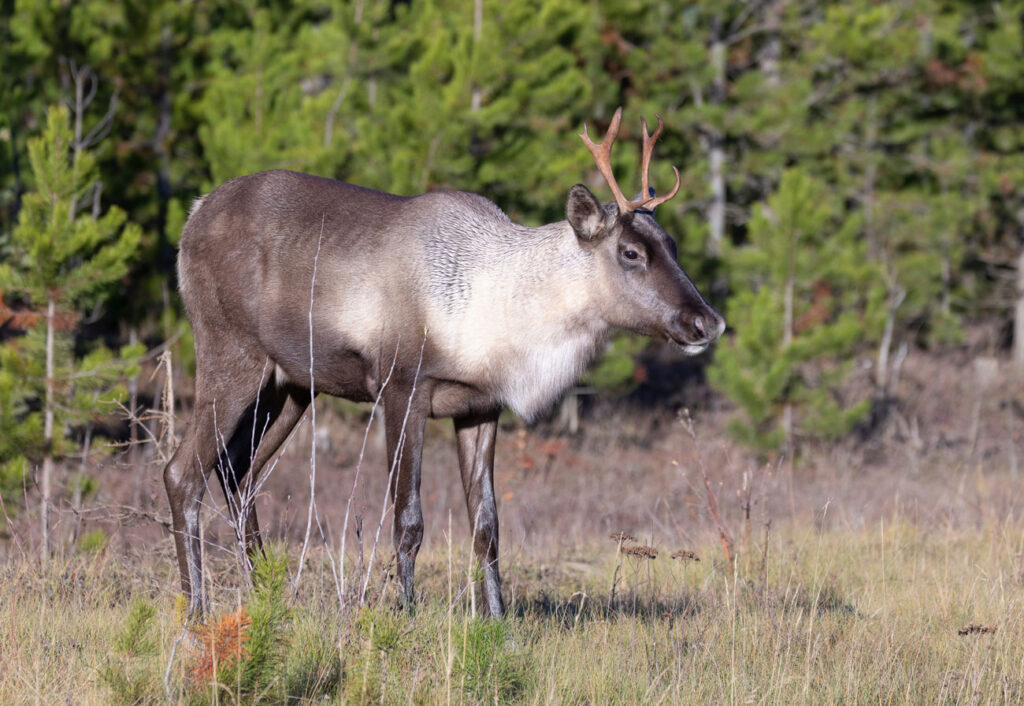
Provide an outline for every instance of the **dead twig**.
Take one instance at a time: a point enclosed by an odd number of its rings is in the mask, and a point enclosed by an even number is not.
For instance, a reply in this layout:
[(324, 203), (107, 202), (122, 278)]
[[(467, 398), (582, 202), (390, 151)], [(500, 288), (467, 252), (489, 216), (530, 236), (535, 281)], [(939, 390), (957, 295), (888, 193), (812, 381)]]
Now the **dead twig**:
[(693, 441), (698, 466), (706, 492), (708, 508), (716, 526), (726, 559), (731, 565), (734, 560), (734, 542), (720, 514), (717, 501), (708, 477), (701, 448), (689, 410), (684, 408), (680, 414), (681, 424)]

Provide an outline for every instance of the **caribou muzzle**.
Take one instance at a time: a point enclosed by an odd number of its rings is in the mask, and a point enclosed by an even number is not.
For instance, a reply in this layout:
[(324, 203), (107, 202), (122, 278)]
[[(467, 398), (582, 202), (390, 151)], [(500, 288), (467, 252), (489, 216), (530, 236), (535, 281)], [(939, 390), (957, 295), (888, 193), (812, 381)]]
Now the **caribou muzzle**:
[(701, 310), (691, 313), (686, 313), (679, 317), (668, 330), (668, 339), (687, 355), (697, 355), (705, 351), (711, 343), (718, 339), (726, 328), (726, 323), (723, 317), (709, 306), (705, 306)]

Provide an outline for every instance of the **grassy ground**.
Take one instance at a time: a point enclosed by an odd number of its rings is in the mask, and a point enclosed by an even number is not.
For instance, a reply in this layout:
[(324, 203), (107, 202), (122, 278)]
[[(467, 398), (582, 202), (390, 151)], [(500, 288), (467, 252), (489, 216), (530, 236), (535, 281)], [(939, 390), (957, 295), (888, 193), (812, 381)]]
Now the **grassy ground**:
[[(239, 568), (218, 488), (208, 495), (203, 521), (212, 615), (205, 627), (185, 632), (160, 462), (148, 445), (131, 465), (124, 454), (102, 453), (88, 464), (97, 491), (74, 511), (66, 491), (51, 507), (56, 555), (47, 569), (39, 569), (38, 494), (29, 483), (20, 497), (6, 497), (0, 528), (0, 704), (237, 703), (658, 703), (729, 704), (1024, 703), (1024, 478), (1020, 466), (1022, 380), (1008, 378), (993, 395), (981, 395), (961, 366), (924, 359), (906, 369), (903, 401), (883, 433), (807, 452), (796, 460), (762, 466), (724, 435), (725, 412), (704, 411), (693, 440), (670, 412), (614, 410), (592, 416), (577, 436), (562, 437), (510, 422), (499, 435), (494, 479), (501, 523), (501, 565), (510, 617), (503, 621), (474, 620), (466, 514), (450, 424), (429, 423), (424, 448), (423, 492), (426, 535), (417, 570), (418, 605), (413, 615), (397, 611), (387, 568), (374, 558), (364, 607), (352, 597), (359, 568), (386, 507), (386, 462), (380, 433), (371, 433), (361, 477), (355, 472), (366, 419), (321, 402), (317, 431), (303, 426), (257, 500), (262, 525), (282, 561), (267, 563), (253, 591)], [(345, 612), (340, 609), (330, 560), (314, 540), (297, 591), (292, 590), (308, 513), (310, 452), (318, 449), (317, 504), (329, 545), (336, 548), (351, 494)], [(608, 534), (627, 531), (660, 551), (655, 559), (622, 552)], [(70, 483), (79, 467), (77, 459), (57, 475)], [(701, 561), (671, 558), (679, 550), (696, 552)]]
[[(273, 566), (254, 593), (216, 583), (213, 597), (221, 631), (217, 666), (203, 665), (202, 638), (176, 639), (182, 634), (180, 602), (170, 584), (175, 570), (167, 554), (130, 562), (108, 550), (59, 562), (42, 575), (27, 561), (4, 565), (0, 598), (0, 703), (167, 703), (252, 703), (307, 702), (350, 703), (1020, 703), (1024, 698), (1024, 532), (1012, 522), (930, 532), (897, 518), (860, 531), (817, 531), (784, 526), (738, 544), (735, 561), (727, 562), (717, 541), (692, 547), (701, 561), (670, 559), (675, 547), (662, 547), (657, 559), (622, 555), (611, 538), (552, 556), (521, 557), (505, 574), (511, 618), (498, 622), (472, 619), (465, 546), (423, 555), (417, 580), (422, 596), (414, 615), (394, 611), (383, 571), (373, 571), (371, 593), (376, 605), (341, 615), (328, 565), (314, 554), (294, 600), (289, 584), (297, 554), (288, 555), (280, 595), (273, 592)], [(248, 640), (231, 642), (231, 621), (248, 623)], [(213, 567), (213, 574), (235, 581), (239, 572), (227, 564)], [(262, 649), (265, 658), (254, 674), (247, 663)]]

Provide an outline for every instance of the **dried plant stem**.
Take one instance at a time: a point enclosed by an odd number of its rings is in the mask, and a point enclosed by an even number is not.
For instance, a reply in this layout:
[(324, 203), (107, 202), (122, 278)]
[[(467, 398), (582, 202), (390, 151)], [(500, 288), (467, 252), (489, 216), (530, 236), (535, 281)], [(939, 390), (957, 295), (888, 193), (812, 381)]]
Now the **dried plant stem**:
[(173, 379), (172, 356), (171, 350), (167, 349), (158, 357), (159, 364), (165, 368), (165, 377), (161, 400), (163, 428), (162, 438), (166, 439), (167, 448), (164, 453), (169, 460), (177, 445), (175, 430), (175, 418), (174, 414), (175, 404), (175, 399)]
[(453, 550), (452, 543), (452, 519), (451, 512), (449, 509), (448, 518), (447, 547), (448, 551), (447, 575), (448, 581), (448, 599), (449, 609), (445, 618), (447, 637), (447, 653), (445, 678), (447, 703), (451, 705), (451, 678), (454, 665), (454, 654), (452, 640), (452, 608), (454, 604), (452, 594), (453, 590), (452, 567)]
[(370, 415), (365, 428), (360, 450), (355, 468), (352, 486), (347, 502), (343, 523), (339, 556), (341, 595), (341, 609), (344, 614), (347, 603), (345, 589), (345, 556), (347, 533), (352, 501), (355, 495), (360, 476), (369, 434), (383, 394), (392, 377), (397, 361), (398, 348), (396, 347), (391, 366), (388, 373), (383, 382), (371, 408)]
[(314, 258), (311, 281), (308, 317), (310, 391), (311, 419), (310, 466), (309, 478), (310, 482), (310, 494), (305, 533), (294, 584), (295, 591), (297, 591), (307, 551), (314, 513), (315, 503), (316, 457), (316, 422), (314, 364), (313, 325), (313, 312), (315, 297), (315, 286), (319, 255), (321, 250), (325, 218), (325, 213), (322, 217), (321, 228), (316, 252)]
[(768, 589), (768, 557), (770, 533), (771, 523), (770, 519), (765, 522), (764, 529), (764, 540), (762, 549), (761, 566), (762, 588), (762, 600), (766, 602)]
[(178, 646), (187, 635), (189, 630), (187, 623), (186, 623), (177, 637), (173, 641), (163, 680), (165, 693), (169, 706), (173, 706), (176, 702), (171, 686), (171, 674), (175, 660)]
[[(244, 485), (236, 488), (237, 497), (231, 492), (225, 482), (225, 495), (237, 543), (239, 564), (247, 577), (252, 569), (252, 561), (248, 551), (246, 532), (246, 526), (250, 513), (254, 511), (255, 496), (252, 492), (253, 477), (259, 471), (254, 466), (255, 455), (262, 443), (270, 423), (269, 416), (264, 422), (258, 442), (256, 440), (256, 431), (262, 390), (264, 386), (269, 358), (264, 363), (256, 390), (251, 433), (248, 472), (245, 476)], [(227, 455), (227, 447), (225, 442), (224, 452), (230, 464), (230, 459)], [(232, 475), (236, 477), (232, 470)]]
[[(143, 473), (138, 472), (138, 446), (139, 442), (138, 423), (138, 381), (139, 375), (135, 374), (128, 379), (129, 401), (129, 455), (129, 465), (130, 471), (134, 477), (132, 504), (141, 507)], [(131, 326), (129, 330), (129, 345), (134, 346), (137, 342), (138, 335), (136, 326)]]
[(9, 534), (15, 541), (15, 542), (22, 554), (23, 558), (27, 558), (26, 552), (19, 536), (16, 531), (7, 511), (3, 498), (2, 493), (0, 493), (0, 511), (2, 511), (7, 525)]
[(696, 434), (693, 422), (688, 410), (684, 409), (680, 415), (681, 423), (693, 441), (698, 465), (706, 492), (708, 508), (717, 528), (726, 559), (731, 564), (734, 560), (734, 544), (731, 536), (720, 514), (716, 498), (708, 478), (702, 452), (698, 438)]
[(619, 533), (616, 553), (618, 558), (616, 566), (614, 570), (610, 588), (609, 601), (609, 609), (614, 610), (616, 595), (617, 585), (624, 555), (622, 551), (624, 542), (627, 536), (623, 533)]
[[(83, 488), (91, 447), (93, 428), (94, 424), (91, 419), (87, 423), (83, 440), (83, 447), (81, 452), (79, 472), (76, 476), (72, 496), (71, 507), (75, 520), (69, 531), (68, 543), (73, 545), (77, 539), (81, 530), (82, 522), (81, 508), (83, 497)], [(94, 395), (93, 404), (95, 405), (98, 395)]]

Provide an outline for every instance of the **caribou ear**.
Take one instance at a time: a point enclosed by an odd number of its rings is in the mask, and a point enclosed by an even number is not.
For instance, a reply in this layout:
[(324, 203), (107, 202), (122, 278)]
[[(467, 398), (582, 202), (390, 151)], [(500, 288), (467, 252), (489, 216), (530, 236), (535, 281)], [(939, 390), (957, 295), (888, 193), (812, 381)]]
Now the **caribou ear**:
[(605, 233), (605, 214), (600, 203), (587, 187), (581, 184), (576, 184), (569, 191), (566, 207), (566, 218), (579, 239), (586, 241), (593, 241)]

